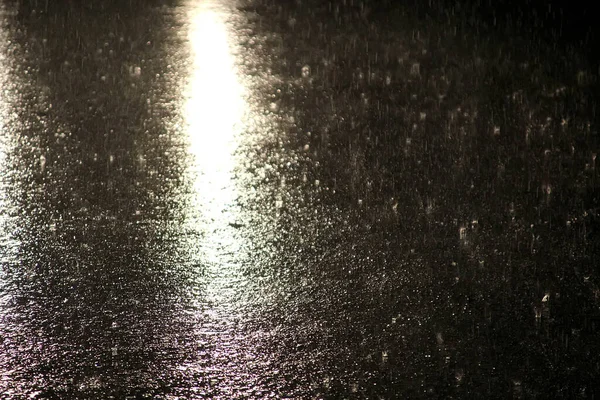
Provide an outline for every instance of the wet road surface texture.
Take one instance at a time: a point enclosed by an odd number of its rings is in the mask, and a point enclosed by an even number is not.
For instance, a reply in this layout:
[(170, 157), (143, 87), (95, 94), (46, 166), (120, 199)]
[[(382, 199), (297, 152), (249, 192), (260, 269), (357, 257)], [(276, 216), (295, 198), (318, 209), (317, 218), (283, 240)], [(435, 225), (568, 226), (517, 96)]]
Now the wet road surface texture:
[(157, 1), (57, 2), (3, 1), (0, 17), (0, 399), (522, 398), (597, 398), (600, 394), (600, 233), (598, 69), (590, 31), (570, 38), (563, 34), (562, 13), (547, 6), (495, 14), (481, 4), (345, 1)]

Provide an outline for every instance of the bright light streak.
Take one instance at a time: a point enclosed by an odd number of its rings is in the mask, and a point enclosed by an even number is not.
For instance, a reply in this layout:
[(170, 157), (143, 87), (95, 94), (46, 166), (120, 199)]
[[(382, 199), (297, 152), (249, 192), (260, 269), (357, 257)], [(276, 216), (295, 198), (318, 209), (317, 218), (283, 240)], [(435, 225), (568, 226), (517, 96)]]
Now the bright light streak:
[(233, 153), (236, 146), (236, 131), (240, 127), (245, 107), (242, 85), (239, 83), (233, 56), (230, 51), (227, 28), (219, 14), (203, 2), (193, 13), (191, 18), (189, 38), (193, 54), (193, 70), (190, 82), (186, 110), (187, 129), (189, 133), (190, 151), (195, 159), (196, 171), (199, 175), (196, 185), (205, 216), (212, 220), (219, 219), (218, 215), (233, 199), (235, 195), (232, 180), (232, 172), (234, 165)]
[[(2, 26), (3, 22), (0, 19), (0, 255), (3, 259), (5, 255), (4, 245), (5, 238), (6, 212), (6, 207), (5, 200), (6, 196), (5, 189), (5, 173), (6, 169), (4, 164), (6, 156), (6, 139), (7, 141), (6, 125), (8, 117), (7, 113), (9, 109), (6, 97), (8, 90), (7, 86), (8, 78), (6, 73), (7, 69), (5, 63), (6, 55), (4, 51), (6, 43), (5, 34)], [(2, 17), (0, 13), (0, 18)]]
[(199, 250), (202, 263), (207, 266), (207, 272), (213, 277), (211, 283), (205, 288), (209, 301), (221, 310), (228, 309), (234, 301), (235, 289), (240, 278), (236, 271), (244, 241), (239, 232), (231, 226), (237, 222), (236, 200), (238, 193), (233, 177), (236, 160), (234, 154), (239, 138), (247, 105), (245, 101), (245, 89), (239, 80), (227, 25), (217, 5), (201, 2), (189, 12), (189, 41), (192, 54), (192, 69), (187, 90), (185, 112), (189, 150), (195, 161), (190, 170), (194, 177), (194, 203), (188, 215), (188, 223), (192, 224), (191, 228), (205, 233)]
[[(9, 230), (7, 227), (8, 223), (5, 183), (6, 178), (5, 174), (6, 168), (5, 164), (6, 154), (6, 125), (8, 109), (6, 96), (7, 90), (7, 69), (5, 63), (6, 56), (5, 51), (6, 41), (2, 18), (2, 5), (0, 5), (0, 262), (4, 263), (9, 261), (10, 253), (10, 244), (11, 240)], [(11, 296), (6, 292), (5, 285), (5, 277), (4, 268), (0, 268), (0, 337), (7, 336), (6, 332), (10, 329), (5, 323), (5, 316), (9, 313), (8, 306), (11, 300)], [(6, 392), (8, 383), (10, 378), (10, 373), (4, 366), (10, 358), (4, 352), (0, 354), (0, 392)]]

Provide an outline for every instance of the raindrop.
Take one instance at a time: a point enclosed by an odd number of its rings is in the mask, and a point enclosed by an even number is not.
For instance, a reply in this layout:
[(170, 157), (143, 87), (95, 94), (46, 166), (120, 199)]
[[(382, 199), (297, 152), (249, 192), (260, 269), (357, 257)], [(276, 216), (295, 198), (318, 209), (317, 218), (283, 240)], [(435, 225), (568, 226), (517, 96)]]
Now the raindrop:
[(513, 389), (516, 393), (520, 393), (522, 390), (522, 384), (521, 380), (517, 379), (514, 379), (513, 382)]
[(455, 373), (455, 378), (457, 382), (457, 384), (459, 384), (463, 381), (464, 377), (464, 371), (461, 369), (457, 369)]
[(306, 78), (310, 76), (310, 66), (306, 65), (302, 67), (301, 73), (303, 78)]
[(550, 295), (549, 293), (545, 293), (544, 297), (542, 298), (542, 302), (548, 302), (550, 299)]
[(418, 63), (414, 63), (411, 67), (411, 72), (410, 70), (411, 75), (416, 76), (420, 75), (420, 64)]
[(436, 340), (438, 345), (442, 345), (444, 342), (443, 336), (441, 332), (438, 332), (436, 335)]
[(383, 352), (382, 350), (382, 362), (385, 363), (388, 361), (388, 351), (384, 350)]

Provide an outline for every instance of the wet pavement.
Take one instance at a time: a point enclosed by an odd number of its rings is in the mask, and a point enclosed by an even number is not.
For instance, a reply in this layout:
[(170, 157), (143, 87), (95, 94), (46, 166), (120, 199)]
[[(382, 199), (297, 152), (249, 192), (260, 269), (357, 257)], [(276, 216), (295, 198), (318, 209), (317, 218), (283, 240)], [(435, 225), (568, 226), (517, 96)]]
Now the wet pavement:
[(510, 14), (490, 15), (459, 4), (290, 1), (113, 1), (93, 2), (3, 1), (0, 13), (0, 399), (524, 398), (593, 398), (600, 394), (600, 185), (596, 156), (600, 148), (597, 57), (590, 34), (564, 39), (560, 30), (543, 22), (560, 19), (551, 7), (519, 19)]

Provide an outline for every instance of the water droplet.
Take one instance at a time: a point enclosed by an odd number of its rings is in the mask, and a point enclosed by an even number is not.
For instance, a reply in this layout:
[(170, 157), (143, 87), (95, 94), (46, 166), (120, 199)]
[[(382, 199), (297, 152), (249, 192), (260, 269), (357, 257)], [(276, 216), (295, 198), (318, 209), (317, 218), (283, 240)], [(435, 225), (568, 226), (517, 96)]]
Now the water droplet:
[(464, 370), (462, 369), (457, 369), (455, 373), (455, 377), (458, 383), (459, 381), (459, 383), (463, 380), (464, 376)]
[(411, 72), (410, 70), (411, 75), (416, 76), (420, 75), (420, 64), (418, 63), (414, 63), (411, 67)]
[(301, 73), (303, 78), (306, 78), (310, 76), (310, 66), (306, 65), (302, 67)]
[(443, 336), (441, 332), (438, 332), (436, 335), (436, 340), (438, 345), (442, 345), (444, 342)]
[(550, 293), (545, 293), (544, 297), (542, 298), (542, 302), (548, 302), (550, 299)]

